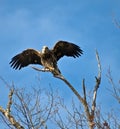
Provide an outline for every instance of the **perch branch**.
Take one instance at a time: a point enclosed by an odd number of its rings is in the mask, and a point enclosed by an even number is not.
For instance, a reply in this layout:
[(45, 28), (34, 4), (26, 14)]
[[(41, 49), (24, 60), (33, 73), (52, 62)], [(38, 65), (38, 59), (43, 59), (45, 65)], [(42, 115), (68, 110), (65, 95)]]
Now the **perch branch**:
[(31, 66), (29, 66), (35, 70), (43, 72), (50, 72), (50, 70), (48, 69), (43, 69), (45, 68), (41, 69), (37, 68), (38, 67)]

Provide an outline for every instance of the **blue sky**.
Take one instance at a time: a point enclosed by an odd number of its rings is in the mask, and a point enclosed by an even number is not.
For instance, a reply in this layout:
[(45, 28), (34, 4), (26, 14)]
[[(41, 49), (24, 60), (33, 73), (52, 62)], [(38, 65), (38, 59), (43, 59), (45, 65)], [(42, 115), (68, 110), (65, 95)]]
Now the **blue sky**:
[[(119, 72), (120, 74), (120, 30), (115, 25), (113, 19), (113, 14), (117, 20), (120, 21), (120, 0), (90, 0), (74, 0), (76, 1), (71, 0), (67, 1), (63, 0), (59, 1), (51, 0), (25, 0), (27, 1), (22, 0), (18, 1), (14, 0), (0, 0), (0, 44), (1, 42), (0, 53), (1, 62), (0, 69), (0, 76), (4, 78), (10, 85), (13, 81), (17, 87), (28, 87), (38, 83), (36, 78), (39, 77), (40, 81), (41, 87), (45, 87), (49, 89), (49, 84), (54, 88), (58, 88), (60, 92), (61, 96), (68, 100), (72, 98), (73, 94), (63, 82), (52, 77), (51, 73), (39, 73), (33, 70), (29, 67), (24, 68), (20, 71), (16, 71), (10, 68), (9, 62), (12, 57), (23, 50), (27, 48), (33, 48), (41, 51), (42, 46), (46, 45), (51, 48), (53, 47), (55, 43), (59, 40), (66, 40), (74, 43), (80, 46), (84, 50), (84, 54), (80, 58), (76, 59), (66, 57), (62, 59), (58, 62), (58, 66), (63, 74), (74, 86), (77, 89), (81, 92), (81, 87), (82, 79), (85, 78), (87, 88), (91, 90), (94, 85), (95, 81), (94, 77), (97, 75), (97, 64), (95, 56), (95, 49), (97, 49), (101, 60), (102, 68), (102, 80), (101, 87), (99, 90), (99, 94), (98, 102), (103, 103), (103, 108), (107, 108), (106, 109), (114, 104), (117, 106), (117, 102), (110, 96), (108, 91), (106, 88), (110, 86), (106, 77), (106, 73), (110, 65), (114, 79), (117, 82), (120, 77)], [(8, 91), (4, 83), (0, 81), (1, 90), (0, 91), (0, 104), (4, 106), (6, 105)], [(106, 100), (103, 101), (104, 97)]]

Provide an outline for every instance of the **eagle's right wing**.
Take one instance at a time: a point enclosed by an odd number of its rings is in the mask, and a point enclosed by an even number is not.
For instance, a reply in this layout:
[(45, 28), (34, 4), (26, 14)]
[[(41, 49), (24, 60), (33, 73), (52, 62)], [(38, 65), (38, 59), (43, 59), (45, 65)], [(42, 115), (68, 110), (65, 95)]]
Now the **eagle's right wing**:
[(11, 64), (11, 68), (12, 67), (15, 69), (19, 69), (19, 70), (23, 67), (28, 66), (30, 64), (38, 64), (43, 65), (41, 63), (41, 59), (40, 54), (41, 56), (40, 52), (33, 49), (27, 49), (25, 50), (21, 53), (18, 54), (12, 58), (9, 64)]

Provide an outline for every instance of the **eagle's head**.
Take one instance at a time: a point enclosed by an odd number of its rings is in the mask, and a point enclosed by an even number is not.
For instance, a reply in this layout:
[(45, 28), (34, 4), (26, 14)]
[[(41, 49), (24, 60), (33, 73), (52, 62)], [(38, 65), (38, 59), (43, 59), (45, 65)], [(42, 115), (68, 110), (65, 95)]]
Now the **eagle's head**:
[(49, 50), (50, 49), (46, 46), (43, 46), (42, 51), (43, 54), (48, 52)]

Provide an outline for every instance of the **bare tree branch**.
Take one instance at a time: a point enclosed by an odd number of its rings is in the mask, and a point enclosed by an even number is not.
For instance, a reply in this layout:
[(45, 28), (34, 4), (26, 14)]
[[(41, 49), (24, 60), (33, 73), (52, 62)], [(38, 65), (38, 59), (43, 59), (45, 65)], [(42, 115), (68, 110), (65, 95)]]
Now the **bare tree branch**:
[(23, 129), (25, 128), (21, 125), (20, 124), (20, 123), (16, 121), (16, 120), (11, 114), (11, 110), (12, 100), (12, 96), (14, 91), (15, 90), (11, 89), (9, 95), (9, 99), (6, 111), (5, 109), (3, 109), (0, 105), (0, 111), (7, 119), (11, 124), (12, 125), (17, 129)]
[(96, 105), (97, 92), (100, 84), (101, 82), (101, 66), (99, 56), (97, 50), (96, 51), (96, 57), (98, 64), (98, 77), (94, 77), (96, 78), (96, 84), (93, 91), (93, 97), (92, 104), (91, 115), (94, 116)]
[(11, 110), (12, 102), (12, 97), (14, 92), (14, 88), (13, 90), (12, 88), (9, 94), (9, 99), (7, 107), (7, 110), (10, 114)]

